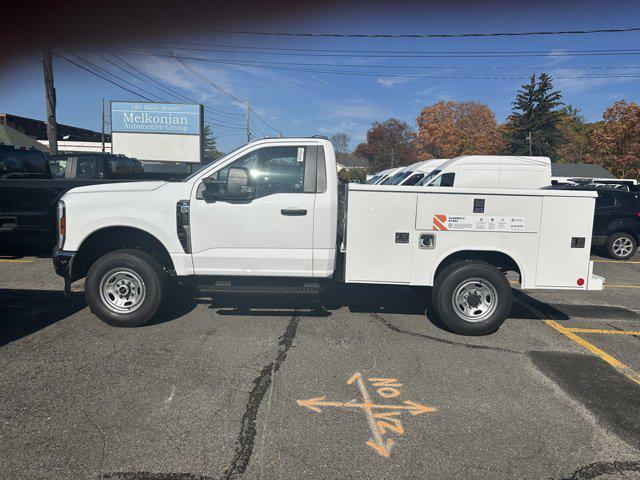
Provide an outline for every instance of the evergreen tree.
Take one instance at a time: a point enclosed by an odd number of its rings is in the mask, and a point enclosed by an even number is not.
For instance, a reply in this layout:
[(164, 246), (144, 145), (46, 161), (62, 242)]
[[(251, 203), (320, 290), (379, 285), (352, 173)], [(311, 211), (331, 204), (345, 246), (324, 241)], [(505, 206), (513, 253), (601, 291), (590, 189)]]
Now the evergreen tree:
[(204, 157), (202, 163), (206, 164), (210, 163), (219, 158), (223, 156), (223, 153), (218, 151), (217, 148), (216, 139), (213, 134), (210, 124), (205, 124), (203, 132), (204, 140)]
[(516, 95), (516, 99), (513, 103), (512, 113), (507, 120), (505, 139), (507, 143), (509, 152), (516, 155), (529, 155), (529, 143), (528, 136), (531, 132), (531, 139), (533, 155), (548, 156), (555, 162), (558, 158), (556, 150), (563, 141), (563, 137), (558, 127), (562, 114), (558, 107), (563, 106), (561, 92), (553, 90), (552, 79), (548, 74), (542, 72), (537, 80), (535, 74), (531, 76), (530, 82), (522, 86)]

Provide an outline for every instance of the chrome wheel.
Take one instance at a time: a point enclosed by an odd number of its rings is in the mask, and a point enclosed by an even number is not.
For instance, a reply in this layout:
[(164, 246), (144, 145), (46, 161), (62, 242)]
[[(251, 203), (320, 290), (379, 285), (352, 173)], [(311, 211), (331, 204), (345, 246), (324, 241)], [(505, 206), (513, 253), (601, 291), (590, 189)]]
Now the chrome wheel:
[(100, 282), (100, 296), (102, 301), (107, 308), (113, 312), (118, 313), (129, 313), (134, 311), (141, 306), (145, 299), (146, 291), (144, 283), (140, 276), (132, 270), (124, 267), (109, 270), (102, 278)]
[(626, 237), (618, 237), (613, 243), (611, 248), (615, 255), (619, 257), (625, 257), (631, 254), (634, 246), (632, 240)]
[(481, 278), (473, 278), (462, 281), (454, 290), (452, 301), (454, 309), (458, 316), (464, 320), (470, 322), (479, 322), (485, 320), (495, 311), (498, 304), (498, 298), (496, 290), (492, 284)]

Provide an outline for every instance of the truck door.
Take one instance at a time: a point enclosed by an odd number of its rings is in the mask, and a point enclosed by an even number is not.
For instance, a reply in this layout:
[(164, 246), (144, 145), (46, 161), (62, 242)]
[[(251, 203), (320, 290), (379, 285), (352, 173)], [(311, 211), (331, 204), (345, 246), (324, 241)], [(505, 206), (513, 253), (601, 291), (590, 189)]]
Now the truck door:
[(310, 277), (313, 273), (313, 230), (317, 172), (316, 167), (317, 146), (310, 144), (283, 146), (259, 146), (212, 174), (219, 180), (226, 180), (229, 167), (243, 167), (249, 169), (254, 191), (253, 199), (243, 202), (205, 200), (202, 195), (204, 187), (201, 180), (194, 190), (191, 201), (191, 235), (194, 272), (198, 275), (237, 275)]

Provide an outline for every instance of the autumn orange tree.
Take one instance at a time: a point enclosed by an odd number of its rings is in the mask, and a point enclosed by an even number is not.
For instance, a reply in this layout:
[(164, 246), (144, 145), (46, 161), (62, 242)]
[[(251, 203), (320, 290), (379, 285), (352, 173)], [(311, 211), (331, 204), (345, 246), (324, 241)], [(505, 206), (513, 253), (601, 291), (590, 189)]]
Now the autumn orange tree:
[(494, 114), (487, 105), (472, 101), (457, 102), (453, 101), (441, 101), (424, 108), (417, 119), (418, 131), (416, 143), (419, 161), (434, 158), (451, 158), (462, 155), (471, 154), (498, 154), (504, 152), (504, 144), (501, 133)]
[(595, 124), (589, 136), (588, 145), (589, 152), (586, 158), (588, 162), (600, 164), (619, 178), (635, 178), (640, 177), (640, 106), (634, 102), (628, 103), (624, 100), (620, 100), (603, 112), (603, 121)]
[(571, 105), (567, 105), (559, 111), (559, 121), (556, 126), (561, 138), (562, 142), (556, 149), (558, 162), (565, 163), (581, 163), (585, 161), (585, 157), (589, 150), (588, 140), (594, 125), (587, 123), (579, 110)]
[(374, 122), (371, 128), (367, 131), (366, 142), (359, 144), (355, 151), (355, 154), (368, 160), (370, 172), (376, 172), (388, 168), (409, 165), (417, 161), (415, 149), (415, 132), (410, 128), (408, 124), (397, 119), (392, 118), (382, 122)]

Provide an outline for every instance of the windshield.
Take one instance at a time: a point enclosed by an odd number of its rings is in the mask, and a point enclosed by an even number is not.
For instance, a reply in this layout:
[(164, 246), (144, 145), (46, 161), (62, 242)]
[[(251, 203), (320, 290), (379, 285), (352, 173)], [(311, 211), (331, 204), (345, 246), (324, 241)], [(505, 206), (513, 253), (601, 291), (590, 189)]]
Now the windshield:
[(442, 170), (438, 169), (432, 171), (428, 174), (420, 181), (415, 185), (418, 186), (422, 186), (426, 185), (438, 175), (440, 174)]
[(188, 176), (181, 181), (186, 182), (197, 176), (201, 172), (203, 168), (218, 164), (222, 162), (238, 151), (245, 147), (247, 145), (243, 145), (228, 153), (222, 157), (210, 163), (202, 165), (196, 170)]
[(380, 174), (377, 174), (367, 180), (365, 183), (368, 184), (373, 184), (380, 178)]
[(396, 185), (400, 184), (403, 180), (413, 173), (412, 171), (407, 171), (405, 172), (399, 172), (389, 178), (382, 184), (386, 185)]

